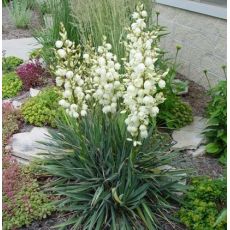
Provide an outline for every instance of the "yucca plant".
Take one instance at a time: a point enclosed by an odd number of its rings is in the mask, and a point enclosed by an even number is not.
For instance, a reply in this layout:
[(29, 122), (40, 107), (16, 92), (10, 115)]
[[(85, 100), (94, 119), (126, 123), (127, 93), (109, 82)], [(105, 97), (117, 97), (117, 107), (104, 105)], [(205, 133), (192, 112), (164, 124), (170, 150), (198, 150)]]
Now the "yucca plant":
[(159, 224), (161, 220), (171, 222), (169, 214), (173, 209), (173, 206), (169, 204), (169, 200), (176, 202), (178, 201), (178, 192), (183, 192), (185, 188), (182, 182), (186, 175), (183, 170), (179, 170), (169, 167), (170, 162), (178, 155), (169, 151), (170, 146), (164, 145), (161, 139), (157, 139), (153, 140), (151, 136), (143, 142), (142, 146), (134, 149), (132, 143), (126, 140), (127, 135), (124, 121), (120, 115), (109, 118), (96, 113), (89, 115), (78, 123), (71, 117), (63, 116), (58, 123), (58, 130), (50, 130), (50, 136), (46, 143), (44, 149), (50, 153), (46, 155), (43, 168), (46, 172), (56, 178), (53, 182), (47, 185), (47, 189), (61, 198), (56, 204), (59, 211), (68, 212), (70, 217), (68, 221), (57, 226), (63, 230), (69, 225), (74, 229), (95, 229), (99, 230), (104, 229), (160, 229)]

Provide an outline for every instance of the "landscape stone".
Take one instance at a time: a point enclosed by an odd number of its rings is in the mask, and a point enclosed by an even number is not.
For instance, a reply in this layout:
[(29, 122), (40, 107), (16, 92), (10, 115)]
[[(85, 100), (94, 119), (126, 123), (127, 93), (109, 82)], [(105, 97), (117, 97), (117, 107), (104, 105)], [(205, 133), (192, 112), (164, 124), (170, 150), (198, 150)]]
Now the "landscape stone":
[(41, 157), (40, 153), (44, 153), (44, 150), (38, 149), (43, 147), (40, 143), (36, 143), (39, 141), (39, 142), (43, 141), (47, 141), (47, 138), (48, 132), (47, 128), (34, 127), (30, 132), (26, 132), (14, 134), (11, 140), (12, 154), (13, 155), (22, 159), (22, 160), (26, 160), (30, 161), (35, 158), (37, 157)]
[(37, 96), (40, 91), (41, 90), (30, 88), (30, 96), (33, 97)]
[(206, 149), (204, 145), (201, 145), (199, 148), (194, 151), (189, 151), (189, 155), (190, 154), (194, 157), (198, 157), (202, 156), (206, 153)]
[(184, 127), (179, 130), (177, 130), (172, 133), (172, 136), (173, 140), (177, 143), (173, 146), (172, 145), (172, 149), (177, 150), (196, 149), (203, 143), (205, 138), (204, 137), (202, 133), (206, 126), (207, 120), (207, 119), (200, 117), (195, 116), (194, 119), (194, 121), (189, 125)]
[(12, 104), (14, 108), (15, 110), (16, 108), (16, 110), (21, 108), (22, 102), (14, 100), (12, 103)]

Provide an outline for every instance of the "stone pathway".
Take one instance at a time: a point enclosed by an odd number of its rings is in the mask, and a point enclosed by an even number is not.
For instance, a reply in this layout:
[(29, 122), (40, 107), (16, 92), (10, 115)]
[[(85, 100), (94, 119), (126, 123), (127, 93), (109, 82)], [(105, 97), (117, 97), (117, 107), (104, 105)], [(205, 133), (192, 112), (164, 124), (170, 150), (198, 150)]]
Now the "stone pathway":
[(206, 126), (207, 119), (200, 117), (194, 116), (194, 120), (191, 124), (173, 132), (172, 134), (172, 138), (176, 143), (172, 148), (172, 149), (177, 150), (190, 150), (187, 152), (195, 157), (200, 156), (205, 154), (205, 148), (201, 145), (205, 143), (205, 138), (202, 134)]
[(37, 43), (36, 39), (32, 38), (13, 39), (9, 40), (3, 40), (2, 43), (2, 50), (5, 51), (5, 55), (8, 56), (15, 56), (23, 59), (24, 60), (28, 60), (30, 52), (37, 48), (41, 48), (41, 45)]

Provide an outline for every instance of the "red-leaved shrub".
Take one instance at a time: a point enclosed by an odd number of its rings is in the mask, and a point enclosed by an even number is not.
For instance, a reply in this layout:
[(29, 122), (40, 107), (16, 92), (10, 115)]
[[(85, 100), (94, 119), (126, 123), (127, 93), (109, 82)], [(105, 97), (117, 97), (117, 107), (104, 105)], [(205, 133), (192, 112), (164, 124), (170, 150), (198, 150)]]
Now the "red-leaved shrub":
[(16, 71), (21, 80), (22, 80), (24, 89), (27, 90), (31, 88), (32, 87), (40, 86), (44, 84), (45, 81), (48, 76), (48, 72), (47, 71), (43, 66), (39, 59), (33, 59), (19, 66)]

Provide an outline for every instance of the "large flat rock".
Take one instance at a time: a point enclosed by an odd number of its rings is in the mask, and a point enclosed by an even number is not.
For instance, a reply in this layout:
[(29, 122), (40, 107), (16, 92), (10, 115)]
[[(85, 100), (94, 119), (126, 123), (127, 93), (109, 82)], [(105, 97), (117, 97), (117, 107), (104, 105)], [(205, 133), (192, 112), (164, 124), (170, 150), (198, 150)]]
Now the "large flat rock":
[(5, 56), (15, 56), (23, 59), (24, 60), (28, 60), (29, 58), (29, 53), (32, 51), (37, 48), (41, 48), (41, 45), (32, 37), (30, 38), (13, 39), (7, 40), (3, 40), (2, 43), (2, 51), (3, 49), (6, 53)]
[(196, 149), (203, 143), (205, 139), (202, 133), (206, 126), (207, 120), (207, 119), (200, 117), (194, 117), (194, 121), (191, 124), (173, 132), (172, 136), (173, 140), (177, 143), (173, 146), (172, 145), (172, 149), (177, 150)]
[(45, 151), (40, 149), (45, 147), (41, 145), (42, 144), (36, 142), (47, 141), (48, 130), (45, 128), (34, 127), (30, 132), (26, 132), (14, 134), (11, 140), (12, 155), (13, 155), (23, 160), (30, 161), (34, 159), (35, 158), (40, 157), (42, 156), (38, 154), (45, 153), (43, 152)]

